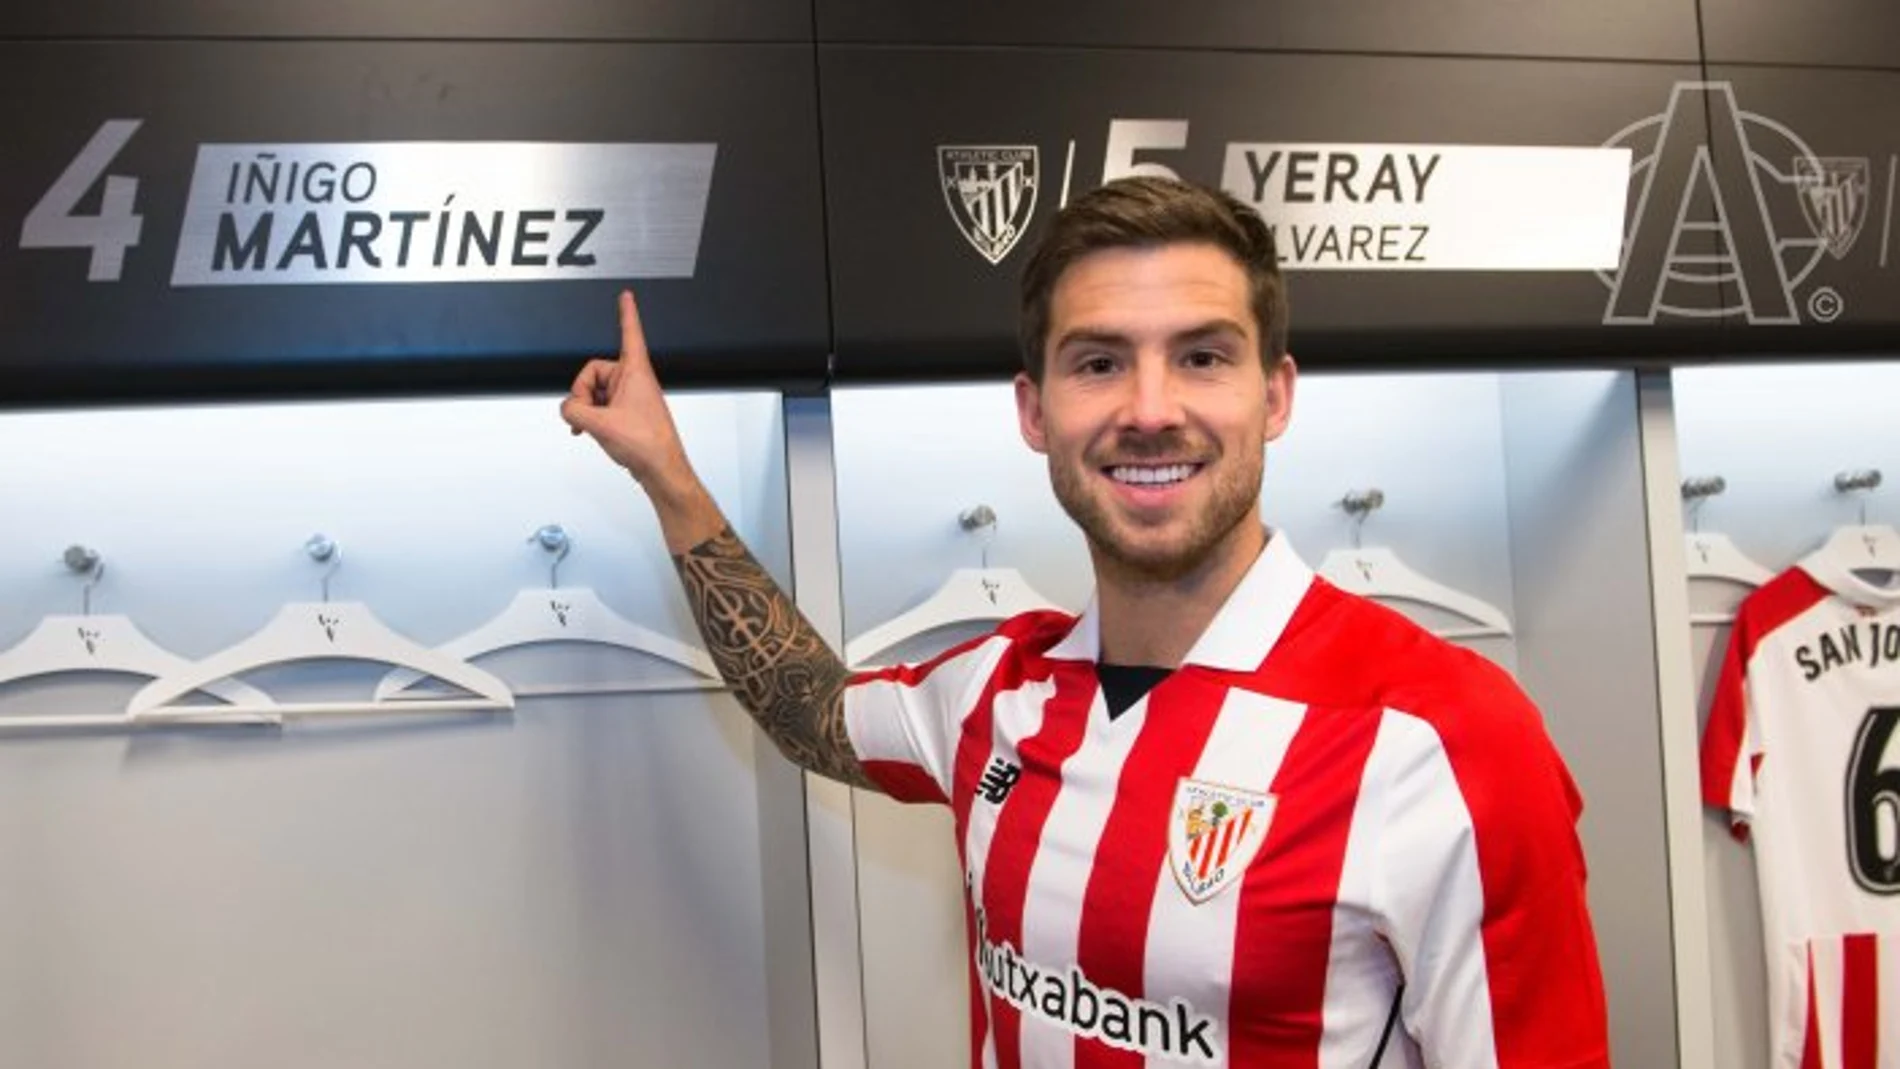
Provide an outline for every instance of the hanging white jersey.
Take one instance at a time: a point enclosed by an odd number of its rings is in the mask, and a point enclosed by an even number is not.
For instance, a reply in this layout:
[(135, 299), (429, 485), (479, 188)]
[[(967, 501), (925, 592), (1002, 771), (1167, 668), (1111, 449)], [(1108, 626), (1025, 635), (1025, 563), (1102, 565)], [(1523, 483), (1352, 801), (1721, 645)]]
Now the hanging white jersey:
[(1581, 803), (1536, 711), (1504, 673), (1483, 658), (1440, 641), (1391, 611), (1318, 580), (1277, 534), (1179, 667), (1121, 715), (1110, 716), (1099, 683), (1097, 615), (1027, 614), (924, 665), (857, 675), (846, 693), (846, 722), (865, 773), (896, 798), (952, 806), (968, 892), (973, 1068), (987, 1069), (1127, 1067), (1589, 1069), (1608, 1065), (1604, 1001), (1575, 824)]
[(1702, 746), (1702, 787), (1706, 804), (1728, 810), (1737, 839), (1753, 839), (1760, 888), (1773, 1069), (1900, 1069), (1900, 591), (1884, 592), (1813, 556), (1756, 590), (1741, 605), (1733, 627)]

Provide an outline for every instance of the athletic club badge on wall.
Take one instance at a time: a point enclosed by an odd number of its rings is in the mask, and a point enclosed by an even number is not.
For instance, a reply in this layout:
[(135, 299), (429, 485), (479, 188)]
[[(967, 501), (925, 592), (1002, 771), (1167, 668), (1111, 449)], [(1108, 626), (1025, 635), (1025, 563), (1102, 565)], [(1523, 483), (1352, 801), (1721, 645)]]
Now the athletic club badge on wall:
[(1177, 786), (1169, 828), (1169, 858), (1174, 877), (1188, 899), (1198, 906), (1216, 896), (1244, 872), (1263, 844), (1276, 804), (1275, 796), (1184, 778)]
[(1035, 146), (938, 146), (937, 153), (939, 174), (947, 207), (962, 235), (992, 265), (998, 264), (1015, 247), (1033, 218), (1039, 185), (1039, 152)]

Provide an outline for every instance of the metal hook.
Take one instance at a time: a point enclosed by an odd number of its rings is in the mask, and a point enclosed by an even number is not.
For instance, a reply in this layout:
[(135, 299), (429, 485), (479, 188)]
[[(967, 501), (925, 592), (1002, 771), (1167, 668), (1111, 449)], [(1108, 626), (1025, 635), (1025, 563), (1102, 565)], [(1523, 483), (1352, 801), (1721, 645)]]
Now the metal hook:
[(980, 504), (959, 514), (958, 521), (961, 528), (966, 531), (984, 531), (984, 537), (980, 546), (981, 565), (986, 571), (989, 567), (989, 548), (995, 537), (998, 519), (996, 513), (988, 505)]
[(1691, 532), (1699, 532), (1699, 511), (1709, 497), (1723, 493), (1726, 489), (1726, 479), (1719, 475), (1687, 478), (1681, 484), (1680, 493), (1687, 505)]
[(560, 524), (549, 524), (541, 527), (528, 537), (527, 541), (537, 543), (545, 550), (555, 554), (554, 558), (550, 564), (550, 589), (558, 588), (558, 567), (572, 549), (572, 539)]
[(79, 544), (68, 546), (61, 557), (68, 570), (88, 576), (82, 587), (82, 614), (89, 616), (91, 612), (91, 594), (103, 577), (104, 565), (102, 558), (96, 550)]
[(311, 535), (304, 545), (305, 552), (314, 560), (329, 565), (321, 579), (322, 602), (328, 603), (330, 594), (330, 580), (340, 566), (342, 557), (341, 546), (323, 533)]
[(1863, 469), (1859, 470), (1838, 472), (1834, 477), (1833, 484), (1836, 491), (1843, 494), (1859, 492), (1858, 505), (1860, 526), (1866, 526), (1866, 494), (1881, 485), (1882, 475), (1878, 469)]
[(1361, 548), (1361, 530), (1369, 514), (1383, 505), (1385, 500), (1384, 492), (1376, 487), (1362, 492), (1347, 492), (1336, 504), (1352, 517), (1352, 526), (1351, 530), (1352, 544), (1355, 549)]

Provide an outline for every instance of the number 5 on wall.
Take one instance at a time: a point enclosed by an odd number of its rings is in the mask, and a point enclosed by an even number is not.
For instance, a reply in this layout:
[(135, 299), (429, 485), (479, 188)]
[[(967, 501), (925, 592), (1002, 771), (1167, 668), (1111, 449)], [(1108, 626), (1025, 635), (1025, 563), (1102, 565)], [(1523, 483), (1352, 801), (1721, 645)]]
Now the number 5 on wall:
[[(121, 276), (126, 249), (138, 245), (143, 218), (134, 212), (137, 179), (103, 174), (140, 126), (142, 120), (118, 119), (105, 121), (25, 218), (21, 234), (21, 248), (87, 248), (92, 251), (87, 281), (117, 281)], [(102, 176), (106, 177), (98, 214), (82, 215), (77, 212), (80, 201)]]
[(1178, 150), (1186, 147), (1190, 123), (1184, 120), (1143, 120), (1115, 119), (1110, 121), (1104, 160), (1103, 184), (1125, 177), (1142, 176), (1172, 179), (1179, 179), (1177, 173), (1167, 166), (1156, 162), (1135, 162), (1137, 152), (1159, 150)]

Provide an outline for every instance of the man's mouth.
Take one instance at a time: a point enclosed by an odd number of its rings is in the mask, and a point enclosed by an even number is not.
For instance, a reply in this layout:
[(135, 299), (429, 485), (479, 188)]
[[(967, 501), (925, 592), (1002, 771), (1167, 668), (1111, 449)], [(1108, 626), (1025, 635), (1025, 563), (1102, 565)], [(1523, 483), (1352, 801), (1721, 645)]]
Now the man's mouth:
[(1127, 464), (1110, 466), (1104, 470), (1112, 480), (1122, 484), (1144, 487), (1164, 487), (1180, 483), (1191, 477), (1201, 469), (1202, 465), (1197, 463), (1137, 465)]

